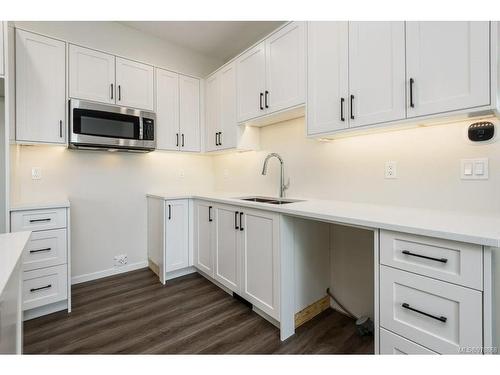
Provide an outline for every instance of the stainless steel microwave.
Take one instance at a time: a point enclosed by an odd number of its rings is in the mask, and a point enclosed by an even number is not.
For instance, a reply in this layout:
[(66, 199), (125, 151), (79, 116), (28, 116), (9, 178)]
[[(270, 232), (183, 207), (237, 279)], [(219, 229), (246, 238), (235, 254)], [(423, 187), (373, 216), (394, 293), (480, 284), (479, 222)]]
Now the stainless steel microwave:
[(154, 113), (123, 107), (101, 104), (75, 99), (71, 99), (69, 103), (70, 116), (69, 127), (69, 147), (77, 149), (141, 152), (153, 151), (156, 147), (155, 133), (156, 117)]

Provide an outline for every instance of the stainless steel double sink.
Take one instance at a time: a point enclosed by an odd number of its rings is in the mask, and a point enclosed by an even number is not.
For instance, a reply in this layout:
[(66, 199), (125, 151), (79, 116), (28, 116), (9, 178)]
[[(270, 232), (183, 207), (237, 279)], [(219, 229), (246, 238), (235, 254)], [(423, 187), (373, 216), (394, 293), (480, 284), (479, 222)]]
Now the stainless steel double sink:
[(246, 197), (236, 198), (241, 200), (255, 202), (260, 203), (264, 203), (277, 205), (281, 205), (290, 203), (301, 202), (301, 200), (290, 199), (278, 198), (266, 197), (256, 196), (252, 196), (250, 197)]

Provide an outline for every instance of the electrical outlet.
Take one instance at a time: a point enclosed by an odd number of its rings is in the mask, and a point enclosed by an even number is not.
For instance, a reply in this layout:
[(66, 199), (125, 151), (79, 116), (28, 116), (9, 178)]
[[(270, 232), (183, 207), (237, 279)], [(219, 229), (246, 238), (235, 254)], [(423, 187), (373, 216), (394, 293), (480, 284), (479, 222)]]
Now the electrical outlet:
[(32, 180), (38, 180), (42, 179), (42, 169), (39, 167), (32, 167), (31, 176), (32, 176)]
[(488, 162), (488, 158), (477, 158), (475, 159), (461, 159), (461, 179), (468, 180), (484, 180), (488, 179), (489, 171)]
[(397, 162), (395, 161), (387, 161), (385, 164), (385, 178), (388, 179), (396, 179), (397, 177)]
[(114, 258), (114, 266), (116, 267), (120, 267), (126, 265), (128, 262), (128, 258), (126, 254), (119, 254), (121, 255), (116, 255)]

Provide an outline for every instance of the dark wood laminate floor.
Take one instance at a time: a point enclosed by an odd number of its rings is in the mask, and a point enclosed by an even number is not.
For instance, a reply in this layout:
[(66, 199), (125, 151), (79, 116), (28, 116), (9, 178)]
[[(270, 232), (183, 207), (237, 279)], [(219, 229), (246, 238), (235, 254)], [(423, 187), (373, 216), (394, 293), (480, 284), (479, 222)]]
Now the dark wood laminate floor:
[(189, 275), (169, 282), (167, 286), (162, 286), (150, 270), (144, 269), (73, 286), (73, 312), (69, 315), (64, 311), (24, 322), (24, 353), (78, 353), (197, 354), (300, 354), (373, 353), (373, 337), (358, 337), (352, 320), (334, 310), (327, 310), (297, 330), (296, 335), (284, 342), (280, 342), (278, 329), (261, 317), (198, 274)]

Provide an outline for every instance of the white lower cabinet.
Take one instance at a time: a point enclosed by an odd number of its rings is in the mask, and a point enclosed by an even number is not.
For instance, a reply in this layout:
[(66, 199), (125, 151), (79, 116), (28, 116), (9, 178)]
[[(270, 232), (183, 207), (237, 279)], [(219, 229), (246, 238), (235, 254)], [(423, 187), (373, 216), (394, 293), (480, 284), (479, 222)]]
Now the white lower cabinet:
[(381, 326), (439, 353), (446, 354), (458, 354), (462, 348), (474, 348), (482, 346), (482, 293), (478, 291), (381, 265), (380, 270), (380, 322)]
[(255, 306), (275, 319), (279, 320), (279, 310), (280, 302), (279, 293), (280, 289), (279, 285), (280, 279), (279, 236), (279, 215), (264, 211), (249, 209), (243, 209), (243, 216), (240, 212), (240, 216), (239, 226), (242, 234), (240, 242), (242, 261), (242, 278), (241, 293), (243, 297), (249, 301)]
[(189, 205), (188, 200), (173, 200), (165, 202), (165, 259), (164, 264), (166, 273), (174, 271), (188, 267), (189, 263)]
[(24, 313), (24, 321), (40, 316), (67, 309), (71, 313), (71, 268), (70, 264), (71, 258), (69, 235), (70, 231), (70, 208), (58, 206), (40, 209), (20, 210), (14, 210), (10, 212), (11, 232), (33, 231), (25, 248), (22, 259), (23, 278), (22, 305)]
[(275, 214), (265, 211), (201, 201), (196, 201), (194, 205), (195, 215), (195, 250), (195, 267), (221, 284), (249, 301), (257, 308), (276, 320), (280, 317), (279, 312), (280, 302), (279, 295), (280, 289), (279, 282), (280, 278), (279, 255), (279, 214)]
[(402, 337), (384, 329), (380, 329), (380, 354), (400, 354), (404, 355), (409, 354), (438, 354), (424, 347)]
[(194, 206), (194, 266), (199, 270), (209, 276), (214, 277), (213, 259), (215, 239), (215, 226), (213, 212), (213, 203), (202, 201), (195, 201)]
[(239, 293), (240, 287), (240, 257), (239, 250), (240, 230), (238, 225), (239, 213), (233, 206), (217, 206), (215, 210), (215, 259), (215, 272), (214, 276), (216, 280), (234, 292)]

